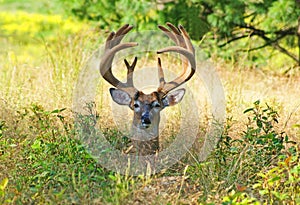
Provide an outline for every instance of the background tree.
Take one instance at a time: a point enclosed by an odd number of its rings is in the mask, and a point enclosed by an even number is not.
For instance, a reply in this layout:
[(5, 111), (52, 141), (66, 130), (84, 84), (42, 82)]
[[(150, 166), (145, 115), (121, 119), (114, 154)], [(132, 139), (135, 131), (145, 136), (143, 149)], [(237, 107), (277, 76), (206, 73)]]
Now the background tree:
[(96, 22), (98, 26), (102, 29), (106, 29), (111, 30), (111, 27), (119, 28), (120, 24), (128, 23), (136, 26), (137, 29), (145, 29), (149, 28), (153, 29), (157, 24), (159, 20), (164, 18), (157, 12), (156, 2), (147, 0), (146, 1), (132, 0), (57, 0), (62, 3), (67, 13), (75, 16), (82, 20), (86, 20)]
[[(174, 18), (177, 22), (184, 22), (189, 27), (187, 28), (194, 38), (196, 35), (201, 35), (204, 33), (199, 31), (199, 22), (205, 22), (206, 27), (201, 31), (209, 29), (214, 35), (217, 41), (217, 45), (221, 48), (231, 43), (244, 39), (252, 41), (251, 46), (245, 49), (244, 44), (242, 44), (238, 51), (244, 51), (248, 52), (258, 50), (268, 46), (273, 48), (284, 54), (300, 65), (300, 55), (299, 51), (300, 45), (300, 36), (298, 32), (300, 11), (299, 1), (291, 0), (237, 0), (233, 1), (229, 0), (192, 0), (188, 1), (180, 0), (167, 3), (166, 5), (170, 8), (170, 18)], [(195, 38), (198, 40), (201, 36)], [(298, 53), (296, 52), (298, 46)]]
[(60, 0), (70, 12), (80, 18), (98, 22), (99, 26), (103, 28), (114, 26), (116, 27), (126, 22), (136, 25), (137, 29), (145, 28), (149, 28), (153, 29), (156, 25), (169, 21), (175, 24), (180, 23), (184, 25), (194, 40), (200, 40), (205, 36), (211, 40), (206, 41), (208, 46), (215, 45), (220, 48), (217, 53), (224, 57), (235, 55), (242, 52), (250, 52), (262, 50), (267, 47), (269, 49), (251, 56), (250, 61), (255, 61), (263, 59), (269, 59), (274, 53), (274, 51), (278, 51), (291, 59), (292, 64), (296, 64), (300, 65), (300, 34), (298, 19), (300, 15), (300, 5), (299, 0), (191, 0), (162, 0), (158, 1), (148, 0), (143, 1), (133, 0), (73, 0), (69, 1), (65, 0)]

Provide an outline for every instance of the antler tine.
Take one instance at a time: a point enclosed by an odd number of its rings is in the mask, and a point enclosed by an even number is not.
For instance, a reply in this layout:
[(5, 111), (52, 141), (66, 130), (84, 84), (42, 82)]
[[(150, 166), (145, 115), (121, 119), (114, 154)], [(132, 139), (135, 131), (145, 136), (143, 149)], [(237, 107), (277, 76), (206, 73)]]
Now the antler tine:
[(172, 24), (168, 22), (166, 23), (168, 27), (172, 30), (175, 35), (177, 41), (174, 42), (179, 46), (186, 48), (186, 44), (184, 39), (181, 33), (181, 30), (180, 29), (176, 27)]
[(179, 25), (179, 28), (183, 35), (184, 40), (186, 44), (188, 50), (192, 52), (194, 55), (195, 53), (195, 51), (193, 46), (190, 40), (190, 38), (187, 32), (182, 25)]
[[(183, 71), (178, 77), (171, 81), (166, 83), (164, 79), (163, 73), (161, 65), (160, 58), (158, 64), (160, 82), (160, 86), (158, 90), (164, 94), (165, 94), (186, 82), (194, 75), (196, 67), (195, 55), (194, 54), (195, 52), (193, 46), (187, 33), (183, 26), (179, 25), (179, 28), (176, 28), (173, 24), (169, 23), (167, 23), (168, 27), (172, 30), (171, 31), (166, 28), (162, 26), (158, 27), (170, 38), (176, 43), (176, 46), (170, 46), (162, 49), (156, 52), (159, 54), (166, 52), (175, 52), (180, 54), (184, 56), (183, 59), (184, 70)], [(187, 76), (187, 72), (188, 62), (190, 62), (191, 70), (189, 74)]]
[(126, 24), (120, 28), (116, 33), (115, 35), (116, 37), (115, 36), (115, 41), (116, 42), (112, 41), (114, 44), (112, 46), (118, 45), (125, 36), (133, 27), (133, 26), (128, 25), (130, 24)]
[[(180, 25), (178, 28), (176, 27), (172, 24), (168, 22), (166, 23), (168, 27), (172, 30), (175, 35), (176, 39), (175, 43), (179, 46), (186, 48), (187, 48), (186, 41), (186, 39), (190, 42), (189, 38), (184, 38), (184, 36), (182, 36), (181, 32), (182, 32), (181, 30), (183, 29), (185, 31), (183, 27)], [(181, 56), (183, 68), (184, 68), (183, 73), (185, 73), (187, 69), (188, 65), (188, 60), (183, 56)], [(187, 34), (187, 32), (184, 33)]]
[(167, 36), (175, 42), (177, 42), (177, 39), (174, 33), (170, 32), (168, 29), (163, 26), (159, 25), (158, 28), (162, 30)]
[[(164, 87), (166, 82), (165, 82), (163, 70), (161, 64), (161, 60), (162, 59), (158, 58), (158, 71), (159, 81), (160, 83), (159, 88), (163, 88)], [(161, 90), (160, 90), (158, 91), (163, 91)], [(164, 94), (166, 94), (165, 92)]]
[(126, 59), (124, 59), (124, 62), (127, 68), (127, 80), (126, 84), (129, 86), (134, 87), (133, 82), (133, 75), (134, 69), (136, 65), (137, 61), (137, 57), (135, 57), (133, 63), (130, 65)]
[(106, 41), (104, 54), (103, 55), (100, 64), (100, 72), (104, 79), (112, 85), (117, 88), (126, 91), (129, 95), (133, 96), (137, 91), (137, 90), (133, 85), (132, 78), (134, 67), (136, 64), (136, 58), (135, 60), (131, 66), (127, 61), (125, 63), (127, 67), (128, 72), (127, 73), (127, 82), (125, 83), (121, 82), (113, 75), (112, 70), (112, 62), (115, 55), (118, 51), (128, 48), (133, 47), (139, 45), (135, 42), (120, 43), (121, 41), (124, 37), (133, 27), (128, 24), (127, 24), (123, 26), (115, 33), (116, 32), (111, 32)]

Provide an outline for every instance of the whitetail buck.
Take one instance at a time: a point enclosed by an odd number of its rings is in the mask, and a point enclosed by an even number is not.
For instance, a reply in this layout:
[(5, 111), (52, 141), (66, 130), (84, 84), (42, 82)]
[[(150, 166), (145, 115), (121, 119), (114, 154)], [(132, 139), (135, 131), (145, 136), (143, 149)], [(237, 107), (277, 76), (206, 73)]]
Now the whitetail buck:
[[(158, 54), (169, 52), (175, 52), (182, 55), (183, 67), (183, 73), (173, 80), (174, 81), (166, 82), (165, 80), (160, 58), (158, 58), (158, 67), (159, 85), (158, 90), (149, 94), (144, 94), (143, 92), (136, 89), (133, 84), (133, 74), (137, 61), (136, 57), (131, 65), (124, 59), (127, 69), (127, 81), (123, 83), (118, 80), (112, 73), (112, 64), (114, 56), (118, 51), (139, 45), (135, 42), (120, 43), (121, 41), (126, 34), (132, 29), (133, 26), (125, 25), (116, 32), (111, 32), (106, 41), (105, 50), (100, 63), (100, 72), (104, 79), (116, 88), (110, 88), (110, 93), (113, 101), (121, 105), (127, 105), (134, 113), (132, 128), (133, 135), (132, 139), (134, 148), (140, 155), (148, 155), (155, 154), (159, 149), (159, 134), (160, 112), (166, 107), (175, 105), (181, 101), (185, 93), (185, 89), (180, 89), (170, 92), (172, 90), (176, 88), (191, 79), (195, 72), (196, 67), (195, 54), (194, 48), (186, 31), (181, 25), (177, 28), (170, 23), (167, 23), (168, 29), (162, 26), (158, 26), (167, 36), (175, 42), (176, 46), (170, 46), (157, 51)], [(188, 72), (188, 67), (190, 63), (190, 72)]]

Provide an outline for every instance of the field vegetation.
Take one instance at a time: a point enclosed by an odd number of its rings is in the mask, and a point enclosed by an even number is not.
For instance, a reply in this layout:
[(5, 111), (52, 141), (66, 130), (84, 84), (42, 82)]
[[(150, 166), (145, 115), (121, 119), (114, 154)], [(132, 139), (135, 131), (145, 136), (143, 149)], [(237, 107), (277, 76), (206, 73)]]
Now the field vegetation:
[[(98, 7), (93, 7), (90, 1), (86, 1), (86, 7), (78, 10), (81, 1), (62, 1), (0, 0), (0, 198), (0, 204), (242, 204), (300, 204), (300, 97), (300, 74), (298, 62), (270, 45), (259, 50), (238, 53), (237, 46), (248, 47), (261, 41), (250, 38), (221, 47), (217, 45), (222, 40), (213, 38), (217, 31), (207, 26), (207, 30), (212, 29), (213, 33), (203, 34), (200, 39), (194, 38), (197, 49), (202, 49), (208, 59), (214, 66), (223, 85), (226, 98), (226, 118), (224, 129), (214, 150), (205, 161), (201, 161), (196, 157), (197, 146), (173, 166), (157, 174), (146, 173), (139, 176), (123, 175), (109, 170), (101, 166), (88, 152), (77, 137), (73, 108), (74, 90), (82, 69), (96, 49), (104, 42), (109, 30), (116, 29), (122, 24), (127, 22), (138, 25), (138, 30), (149, 29), (156, 29), (156, 23), (162, 24), (166, 21), (173, 21), (165, 15), (174, 12), (172, 5), (166, 5), (164, 13), (155, 12), (162, 9), (162, 2), (153, 8), (148, 0), (146, 5), (136, 2), (137, 15), (133, 18), (126, 11), (132, 1), (115, 1), (124, 6), (119, 15), (110, 13), (115, 7), (102, 0)], [(107, 82), (102, 81), (99, 74), (99, 82), (97, 86), (97, 99), (94, 105), (97, 112), (97, 123), (111, 143), (117, 147), (126, 141), (113, 120)], [(166, 127), (161, 133), (166, 147), (170, 143), (179, 126), (178, 113), (181, 111), (176, 108), (165, 113)], [(212, 118), (208, 112), (208, 93), (201, 97), (198, 93), (196, 100), (201, 108), (199, 130), (199, 142)], [(296, 40), (291, 37), (281, 43), (292, 53), (297, 53)], [(194, 79), (191, 83), (192, 93), (201, 83), (201, 79)], [(181, 16), (174, 23), (182, 22), (193, 28), (192, 23)], [(164, 61), (164, 67), (171, 67), (173, 63)], [(193, 35), (198, 32), (198, 27), (194, 27)], [(105, 16), (106, 21), (101, 21), (101, 15)], [(185, 10), (183, 1), (178, 1)], [(98, 15), (96, 11), (102, 8)], [(206, 25), (203, 19), (201, 24)]]

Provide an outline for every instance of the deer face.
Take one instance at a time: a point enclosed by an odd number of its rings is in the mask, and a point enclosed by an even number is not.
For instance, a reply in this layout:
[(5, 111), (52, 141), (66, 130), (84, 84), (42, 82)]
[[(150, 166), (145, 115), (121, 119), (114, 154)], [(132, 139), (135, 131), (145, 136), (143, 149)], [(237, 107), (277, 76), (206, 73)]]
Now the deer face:
[(119, 89), (111, 88), (110, 91), (111, 96), (114, 101), (115, 102), (121, 105), (127, 105), (130, 109), (134, 111), (133, 126), (140, 129), (152, 129), (150, 128), (158, 129), (160, 118), (160, 112), (166, 107), (175, 105), (181, 101), (185, 93), (185, 89), (179, 89), (175, 91), (169, 93), (163, 96), (160, 92), (153, 92), (149, 94), (145, 94), (139, 90), (132, 98), (128, 93), (124, 91)]

